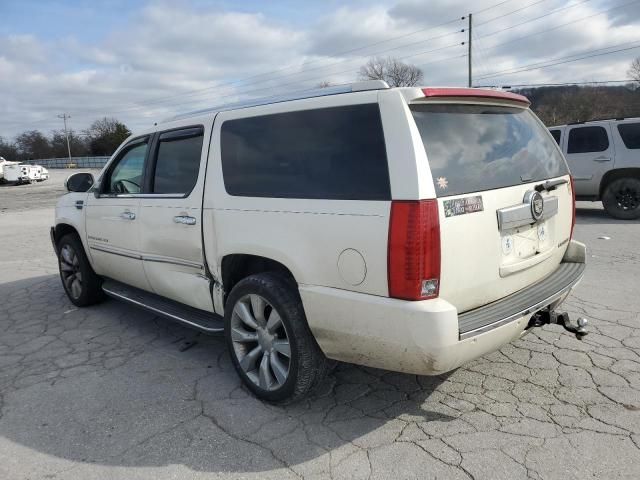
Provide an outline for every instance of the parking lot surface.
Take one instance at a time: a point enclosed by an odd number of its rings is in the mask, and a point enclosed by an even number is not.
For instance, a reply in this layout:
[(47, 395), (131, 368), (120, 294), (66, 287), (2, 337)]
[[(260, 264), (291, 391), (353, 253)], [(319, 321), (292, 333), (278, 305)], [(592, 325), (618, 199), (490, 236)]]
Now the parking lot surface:
[(606, 216), (599, 204), (579, 203), (575, 238), (588, 244), (588, 273), (565, 305), (570, 314), (587, 316), (591, 333), (581, 342), (555, 325), (535, 330), (524, 338), (451, 373), (437, 377), (419, 377), (341, 364), (312, 398), (284, 408), (258, 402), (241, 387), (221, 338), (204, 336), (113, 300), (90, 308), (77, 309), (66, 298), (57, 275), (57, 265), (48, 236), (56, 196), (63, 193), (62, 183), (69, 171), (53, 171), (51, 180), (38, 185), (0, 186), (0, 479), (63, 479), (338, 478), (543, 479), (640, 479), (640, 222), (622, 222)]

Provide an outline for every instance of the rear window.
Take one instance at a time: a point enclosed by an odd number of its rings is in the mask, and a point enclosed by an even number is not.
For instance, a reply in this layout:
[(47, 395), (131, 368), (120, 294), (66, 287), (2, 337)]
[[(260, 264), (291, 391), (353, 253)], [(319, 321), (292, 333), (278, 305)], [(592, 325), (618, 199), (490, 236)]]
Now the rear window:
[(414, 105), (410, 107), (424, 144), (435, 185), (436, 193), (439, 197), (496, 189), (564, 175), (568, 173), (565, 161), (547, 132), (530, 111), (519, 108), (475, 105), (433, 104), (429, 105)]
[(627, 123), (618, 125), (618, 130), (625, 145), (629, 149), (640, 149), (640, 123)]
[(390, 200), (390, 188), (385, 145), (379, 109), (376, 103), (359, 105), (274, 114), (226, 121), (221, 128), (221, 155), (225, 188), (229, 194), (239, 196), (322, 199)]

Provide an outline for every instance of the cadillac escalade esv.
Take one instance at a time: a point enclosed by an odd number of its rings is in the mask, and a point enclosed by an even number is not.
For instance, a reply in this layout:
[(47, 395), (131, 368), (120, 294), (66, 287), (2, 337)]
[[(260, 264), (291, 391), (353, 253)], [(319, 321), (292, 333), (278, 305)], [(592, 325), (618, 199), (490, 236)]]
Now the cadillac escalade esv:
[(557, 308), (584, 274), (585, 247), (572, 239), (574, 212), (573, 186), (567, 165), (551, 135), (531, 111), (526, 97), (492, 90), (448, 88), (389, 88), (384, 82), (372, 81), (204, 110), (170, 119), (125, 140), (96, 179), (83, 172), (67, 179), (68, 193), (59, 200), (51, 233), (65, 291), (75, 306), (89, 306), (109, 295), (206, 332), (224, 332), (233, 364), (246, 386), (260, 398), (277, 403), (301, 397), (320, 382), (334, 360), (429, 376), (446, 372), (522, 336), (529, 328), (556, 322), (579, 335), (586, 334), (583, 319), (576, 326)]

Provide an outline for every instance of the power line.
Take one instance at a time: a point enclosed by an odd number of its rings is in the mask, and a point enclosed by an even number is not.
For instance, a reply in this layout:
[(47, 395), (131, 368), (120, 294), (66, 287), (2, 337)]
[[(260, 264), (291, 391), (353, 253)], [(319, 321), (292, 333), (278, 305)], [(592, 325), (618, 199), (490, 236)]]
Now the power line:
[[(324, 75), (321, 77), (317, 77), (299, 80), (293, 82), (246, 91), (242, 92), (243, 95), (248, 95), (267, 90), (271, 90), (284, 87), (300, 85), (300, 82), (308, 82), (315, 83), (327, 77)], [(468, 56), (465, 54), (447, 57), (446, 57), (420, 64), (420, 67), (432, 64), (455, 59), (467, 57)], [(435, 49), (404, 56), (397, 58), (401, 60), (412, 57), (420, 56), (425, 54), (432, 53)], [(339, 75), (349, 73), (355, 73), (360, 70), (351, 68), (346, 70), (342, 70), (338, 72), (333, 72), (332, 75)], [(239, 96), (236, 92), (229, 94), (216, 96), (216, 100), (226, 98)], [(202, 101), (198, 99), (185, 102), (181, 105)], [(452, 46), (460, 46), (456, 44), (445, 48), (449, 48)], [(440, 50), (444, 48), (443, 46)]]
[[(432, 40), (439, 39), (466, 31), (462, 29), (419, 41), (394, 47), (364, 55), (345, 59), (325, 65), (295, 72), (290, 73), (262, 81), (260, 80), (245, 83), (241, 86), (244, 87), (264, 82), (270, 82), (288, 77), (305, 74), (314, 71), (329, 68), (339, 64), (348, 63), (358, 60), (359, 61), (366, 56), (375, 55), (379, 55), (391, 51), (423, 43)], [(209, 95), (213, 91), (209, 91), (214, 87), (209, 87), (207, 92), (203, 91), (181, 94), (154, 101), (140, 102), (133, 106), (125, 109), (113, 111), (109, 113), (123, 113), (153, 105), (161, 104), (179, 97), (180, 98), (203, 95)], [(465, 42), (458, 42), (424, 52), (421, 52), (420, 55), (458, 46)], [(227, 85), (231, 86), (233, 82), (229, 82)], [(222, 84), (216, 88), (222, 87)]]
[(583, 0), (573, 4), (553, 10), (543, 15), (509, 26), (481, 36), (480, 38), (483, 38), (495, 35), (504, 31), (510, 30), (526, 24), (549, 16), (564, 10), (570, 9), (588, 2), (592, 0)]
[[(633, 49), (640, 48), (640, 45), (636, 45), (629, 47), (623, 48), (601, 53), (593, 53), (598, 51), (617, 47), (618, 46), (625, 45), (636, 42), (640, 40), (616, 45), (577, 54), (557, 58), (552, 60), (562, 60), (564, 61), (560, 61), (553, 63), (547, 63), (548, 61), (525, 65), (514, 69), (501, 71), (482, 76), (481, 79), (490, 78), (501, 75), (508, 75), (533, 70), (539, 68), (544, 68), (573, 62), (585, 59), (626, 51)], [(564, 60), (571, 57), (579, 56), (584, 55), (579, 58), (568, 60)]]
[[(640, 0), (633, 0), (628, 2), (591, 15), (562, 24), (543, 30), (526, 35), (504, 42), (499, 43), (489, 47), (487, 47), (491, 49), (513, 43), (528, 38), (559, 29), (572, 24), (589, 19), (594, 17), (599, 16), (614, 10), (625, 7), (632, 4), (638, 3)], [(484, 36), (490, 36), (501, 31), (500, 30)], [(478, 41), (482, 37), (478, 37)]]
[[(127, 112), (143, 108), (158, 103), (163, 103), (169, 100), (189, 96), (202, 94), (226, 86), (230, 86), (257, 78), (288, 70), (296, 67), (283, 67), (278, 69), (262, 73), (236, 80), (217, 84), (212, 86), (185, 92), (169, 96), (160, 97), (141, 102), (137, 102), (127, 109), (105, 112), (110, 114)], [(462, 16), (441, 23), (437, 25), (428, 27), (390, 38), (362, 46), (332, 54), (327, 58), (333, 58), (350, 53), (361, 50), (392, 41), (439, 28), (466, 19), (466, 16)], [(478, 13), (490, 10), (510, 2), (513, 0), (505, 0), (478, 11)], [(322, 61), (324, 59), (317, 59), (302, 65), (302, 67)], [(308, 69), (288, 75), (304, 73), (310, 70)], [(413, 44), (424, 42), (432, 39), (426, 39), (419, 42), (414, 42)], [(271, 81), (282, 78), (278, 77), (266, 80)], [(403, 47), (401, 46), (386, 50), (388, 51)], [(376, 51), (366, 55), (375, 55)], [(324, 65), (318, 68), (325, 68)], [(252, 81), (250, 84), (257, 83)]]
[(502, 14), (480, 23), (476, 24), (476, 26), (481, 26), (490, 23), (494, 21), (524, 10), (525, 10), (531, 7), (547, 1), (550, 1), (548, 0), (537, 0), (537, 1), (517, 9), (507, 13)]
[(506, 0), (501, 2), (477, 11), (476, 11), (472, 13), (478, 14), (483, 13), (486, 11), (496, 8), (512, 1), (514, 0)]
[[(143, 102), (139, 102), (135, 105), (144, 105), (164, 101), (168, 99), (187, 96), (217, 89), (221, 87), (234, 85), (239, 83), (258, 78), (289, 70), (296, 67), (289, 66), (274, 70), (227, 82), (220, 83), (212, 86), (185, 92), (167, 97), (160, 97)], [(358, 51), (385, 43), (433, 30), (465, 19), (466, 17), (463, 16), (432, 26), (369, 44), (355, 48), (331, 54), (324, 58), (338, 58), (340, 56)], [(415, 42), (410, 45), (444, 37), (456, 33), (461, 33), (458, 31), (447, 34)], [(323, 61), (323, 58), (310, 61), (303, 64), (302, 68), (309, 65)], [(302, 73), (310, 70), (307, 69), (288, 75)], [(266, 80), (270, 81), (281, 78), (282, 76)], [(376, 51), (369, 54), (364, 54), (367, 56), (376, 54)], [(402, 47), (402, 46), (386, 50), (388, 51)], [(322, 66), (318, 68), (323, 68), (326, 66)]]

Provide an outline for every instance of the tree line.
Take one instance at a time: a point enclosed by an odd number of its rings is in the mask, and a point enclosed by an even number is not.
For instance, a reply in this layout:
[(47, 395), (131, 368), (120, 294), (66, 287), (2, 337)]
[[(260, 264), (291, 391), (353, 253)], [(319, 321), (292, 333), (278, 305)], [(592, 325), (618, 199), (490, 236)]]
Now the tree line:
[[(79, 133), (72, 130), (68, 130), (69, 145), (72, 156), (110, 156), (116, 149), (131, 133), (127, 126), (114, 118), (104, 117), (93, 122), (89, 128)], [(29, 130), (17, 135), (12, 141), (0, 137), (0, 156), (12, 161), (64, 157), (68, 156), (67, 141), (64, 130), (53, 130), (49, 136), (38, 130)]]
[(532, 88), (513, 90), (529, 98), (532, 103), (531, 108), (547, 126), (551, 126), (602, 119), (640, 117), (640, 89), (637, 84), (630, 83), (624, 86), (606, 86), (602, 85), (588, 86), (557, 86)]

